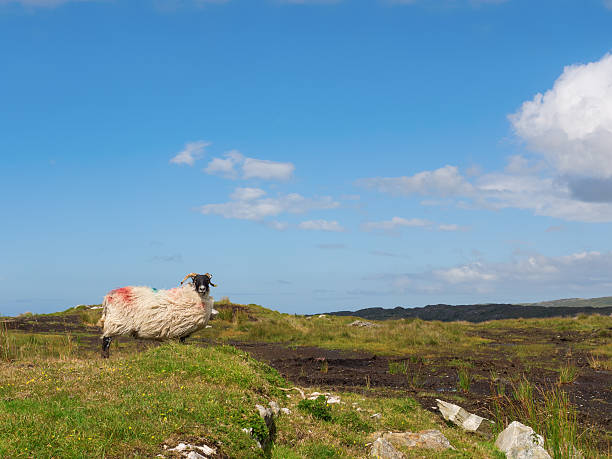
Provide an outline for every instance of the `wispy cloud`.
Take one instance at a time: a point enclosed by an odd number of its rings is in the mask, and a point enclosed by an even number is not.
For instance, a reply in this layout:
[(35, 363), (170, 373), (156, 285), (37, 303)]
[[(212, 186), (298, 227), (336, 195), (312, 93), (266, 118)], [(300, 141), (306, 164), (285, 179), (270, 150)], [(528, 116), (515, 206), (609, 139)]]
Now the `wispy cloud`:
[[(199, 211), (206, 215), (218, 215), (226, 218), (259, 221), (285, 213), (305, 213), (312, 210), (331, 209), (338, 207), (339, 203), (335, 201), (330, 197), (308, 198), (296, 193), (282, 194), (275, 197), (263, 197), (263, 190), (238, 188), (231, 195), (232, 200), (228, 202), (215, 204), (207, 204), (200, 207)], [(274, 229), (283, 229), (287, 227), (284, 223), (276, 222), (268, 222), (269, 225), (278, 226)]]
[(394, 275), (379, 275), (377, 279), (386, 281), (391, 289), (398, 292), (444, 293), (496, 293), (531, 287), (543, 290), (573, 290), (577, 292), (588, 292), (597, 289), (608, 289), (612, 287), (612, 282), (607, 274), (612, 268), (612, 252), (603, 253), (595, 251), (574, 253), (569, 255), (552, 257), (539, 254), (521, 255), (507, 263), (489, 263), (481, 261), (445, 268), (408, 274)]
[(317, 244), (316, 247), (325, 250), (336, 250), (348, 248), (345, 244), (339, 243), (323, 243), (321, 244)]
[(381, 192), (389, 193), (395, 195), (405, 195), (417, 194), (429, 196), (444, 197), (453, 196), (459, 194), (463, 195), (473, 193), (473, 186), (460, 174), (456, 166), (447, 165), (443, 167), (432, 171), (426, 171), (420, 172), (411, 176), (393, 177), (380, 177), (368, 178), (357, 180), (356, 184), (362, 187), (374, 189)]
[(374, 222), (375, 221), (366, 222), (361, 225), (362, 229), (366, 231), (379, 230), (393, 230), (397, 229), (401, 227), (426, 227), (432, 224), (430, 221), (416, 218), (408, 219), (401, 217), (395, 216), (391, 220)]
[(303, 230), (319, 231), (338, 232), (342, 232), (346, 230), (336, 221), (331, 221), (320, 219), (316, 220), (302, 221), (297, 227)]
[(200, 159), (204, 154), (204, 149), (212, 143), (203, 141), (198, 141), (194, 142), (190, 142), (186, 144), (184, 149), (177, 154), (171, 159), (170, 158), (170, 163), (181, 165), (187, 164), (185, 165), (193, 166), (196, 160)]
[(286, 181), (292, 178), (295, 167), (292, 163), (286, 162), (278, 162), (246, 157), (237, 150), (232, 150), (225, 153), (223, 158), (213, 158), (204, 170), (208, 174), (221, 176), (227, 178), (231, 178), (256, 179)]

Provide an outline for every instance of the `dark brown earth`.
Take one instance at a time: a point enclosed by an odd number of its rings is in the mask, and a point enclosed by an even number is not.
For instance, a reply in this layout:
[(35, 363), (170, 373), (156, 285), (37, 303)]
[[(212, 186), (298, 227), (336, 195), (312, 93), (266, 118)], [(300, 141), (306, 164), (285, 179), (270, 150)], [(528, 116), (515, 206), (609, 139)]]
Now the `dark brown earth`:
[[(266, 362), (295, 384), (304, 387), (314, 387), (337, 391), (351, 391), (371, 395), (411, 396), (416, 399), (427, 409), (434, 410), (436, 397), (454, 402), (479, 415), (492, 418), (495, 400), (500, 400), (496, 393), (496, 386), (504, 386), (506, 394), (511, 394), (511, 383), (524, 376), (537, 387), (552, 388), (558, 383), (559, 373), (545, 368), (558, 368), (568, 361), (579, 369), (577, 380), (562, 386), (578, 409), (580, 426), (603, 434), (601, 448), (610, 450), (609, 440), (612, 430), (612, 371), (594, 371), (589, 365), (586, 353), (576, 349), (579, 344), (597, 338), (589, 334), (575, 331), (557, 332), (544, 329), (528, 330), (499, 328), (479, 330), (478, 335), (492, 341), (479, 347), (468, 355), (456, 353), (434, 353), (423, 357), (407, 356), (403, 358), (380, 356), (367, 353), (324, 349), (316, 347), (291, 347), (284, 344), (232, 342), (231, 344), (247, 352), (257, 359)], [(78, 315), (15, 317), (4, 322), (7, 328), (40, 333), (70, 333), (78, 343), (79, 352), (98, 351), (100, 346), (98, 327), (84, 325)], [(518, 359), (512, 348), (522, 344), (548, 344), (545, 352), (530, 359)], [(467, 392), (458, 389), (458, 365), (467, 364), (473, 380)], [(122, 338), (121, 342), (139, 351), (159, 343)], [(390, 364), (396, 363), (403, 371), (398, 374), (389, 374)], [(201, 338), (195, 338), (190, 341), (200, 345), (212, 344)]]

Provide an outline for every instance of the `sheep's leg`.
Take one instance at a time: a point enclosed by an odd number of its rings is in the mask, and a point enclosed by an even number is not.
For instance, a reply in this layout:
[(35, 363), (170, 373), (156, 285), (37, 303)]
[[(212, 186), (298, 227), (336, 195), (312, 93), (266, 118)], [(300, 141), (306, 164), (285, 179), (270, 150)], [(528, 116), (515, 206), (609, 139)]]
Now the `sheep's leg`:
[(110, 352), (109, 348), (110, 348), (111, 341), (112, 337), (103, 337), (102, 342), (102, 358), (109, 358)]
[(179, 338), (179, 342), (182, 344), (186, 344), (185, 343), (186, 338), (190, 337), (190, 335), (187, 335), (183, 336)]

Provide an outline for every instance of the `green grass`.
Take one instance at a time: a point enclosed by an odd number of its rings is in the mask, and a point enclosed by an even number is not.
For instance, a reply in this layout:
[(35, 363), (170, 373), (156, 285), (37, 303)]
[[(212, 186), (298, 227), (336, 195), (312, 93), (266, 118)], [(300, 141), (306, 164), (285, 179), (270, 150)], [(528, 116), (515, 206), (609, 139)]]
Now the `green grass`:
[[(173, 446), (182, 441), (216, 447), (232, 458), (275, 457), (279, 458), (344, 457), (364, 457), (368, 454), (367, 435), (378, 430), (421, 430), (427, 428), (437, 428), (443, 431), (463, 456), (450, 451), (437, 457), (491, 457), (495, 449), (490, 443), (481, 441), (446, 425), (436, 416), (424, 410), (413, 399), (406, 397), (364, 398), (359, 394), (341, 393), (343, 405), (329, 405), (322, 401), (326, 415), (323, 420), (308, 409), (302, 411), (297, 406), (306, 404), (296, 396), (290, 398), (278, 388), (287, 387), (287, 382), (273, 369), (231, 346), (198, 347), (169, 342), (137, 354), (119, 349), (107, 361), (91, 356), (85, 358), (71, 357), (63, 358), (23, 354), (21, 363), (0, 364), (0, 457), (152, 457), (164, 451), (163, 444)], [(293, 414), (279, 416), (275, 440), (265, 452), (257, 446), (255, 438), (243, 432), (242, 427), (253, 429), (254, 435), (261, 440), (267, 435), (267, 428), (255, 410), (255, 404), (267, 404), (271, 399), (291, 409)], [(372, 413), (383, 413), (380, 419), (371, 418)]]
[(595, 433), (591, 431), (580, 429), (577, 422), (577, 412), (575, 406), (570, 403), (568, 395), (560, 386), (542, 387), (535, 387), (524, 377), (513, 385), (511, 396), (501, 395), (496, 403), (496, 417), (497, 431), (501, 431), (511, 420), (517, 420), (533, 428), (535, 432), (545, 437), (545, 447), (554, 459), (572, 458), (577, 451), (581, 451), (585, 457), (599, 457), (595, 447)]
[[(493, 446), (442, 422), (409, 397), (379, 396), (366, 377), (362, 394), (341, 393), (344, 404), (330, 406), (331, 419), (322, 420), (298, 409), (299, 396), (288, 399), (278, 388), (287, 384), (275, 371), (230, 346), (208, 347), (146, 344), (146, 352), (134, 352), (143, 345), (131, 339), (114, 341), (111, 360), (103, 361), (75, 334), (32, 334), (8, 330), (0, 324), (0, 457), (80, 457), (123, 456), (152, 457), (163, 451), (162, 445), (180, 441), (202, 442), (219, 448), (232, 457), (264, 457), (253, 438), (241, 432), (242, 427), (252, 427), (257, 435), (264, 436), (266, 428), (257, 417), (253, 405), (275, 399), (294, 413), (279, 418), (277, 436), (268, 452), (271, 457), (366, 457), (367, 435), (380, 430), (413, 431), (431, 428), (441, 429), (458, 451), (433, 456), (419, 450), (418, 457), (500, 457)], [(487, 322), (482, 324), (427, 322), (416, 319), (379, 322), (376, 328), (349, 327), (352, 317), (307, 317), (283, 314), (255, 305), (232, 305), (228, 299), (216, 304), (220, 312), (211, 329), (201, 331), (199, 336), (221, 343), (236, 341), (282, 342), (294, 348), (303, 345), (359, 351), (407, 359), (389, 362), (389, 374), (405, 374), (414, 390), (421, 386), (427, 368), (441, 363), (457, 368), (459, 393), (447, 396), (460, 404), (474, 380), (482, 379), (476, 357), (490, 340), (479, 334), (508, 336), (512, 345), (503, 347), (504, 358), (558, 371), (560, 384), (546, 391), (525, 380), (508, 382), (491, 373), (492, 392), (498, 402), (497, 425), (518, 419), (548, 438), (547, 448), (559, 458), (575, 445), (589, 457), (597, 457), (590, 436), (577, 426), (575, 408), (568, 401), (562, 385), (576, 380), (577, 370), (563, 354), (541, 362), (538, 357), (555, 351), (554, 344), (532, 341), (542, 329), (584, 334), (585, 339), (575, 348), (589, 356), (588, 365), (601, 372), (612, 367), (611, 318), (597, 315), (563, 319), (521, 319)], [(64, 313), (52, 314), (61, 322), (64, 314), (75, 314), (84, 325), (96, 323), (101, 311), (79, 306)], [(41, 316), (28, 315), (25, 319), (35, 323)], [(330, 368), (325, 360), (320, 369), (323, 374)], [(356, 403), (364, 410), (357, 412), (350, 404)], [(370, 418), (373, 413), (382, 413), (381, 419)], [(410, 373), (410, 364), (419, 368)], [(90, 328), (89, 337), (97, 333)]]

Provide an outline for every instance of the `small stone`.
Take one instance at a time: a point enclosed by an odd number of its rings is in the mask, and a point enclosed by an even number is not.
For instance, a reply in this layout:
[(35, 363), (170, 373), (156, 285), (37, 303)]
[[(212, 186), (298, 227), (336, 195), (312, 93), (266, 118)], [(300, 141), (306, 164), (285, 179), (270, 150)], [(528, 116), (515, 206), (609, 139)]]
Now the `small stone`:
[(399, 451), (388, 441), (380, 437), (373, 442), (370, 452), (370, 456), (381, 459), (405, 459), (405, 455)]
[(181, 452), (187, 450), (192, 445), (188, 445), (182, 442), (175, 447), (168, 450), (170, 451), (174, 451)]
[(340, 397), (338, 396), (328, 396), (327, 399), (327, 403), (330, 404), (340, 404), (341, 402)]
[(381, 413), (375, 413), (370, 416), (370, 417), (376, 419), (382, 418), (381, 417)]
[(290, 415), (291, 414), (291, 410), (287, 408), (284, 407), (280, 409), (280, 412), (286, 415)]
[(355, 321), (349, 324), (348, 325), (348, 326), (359, 327), (379, 327), (380, 325), (368, 321), (356, 320)]
[(280, 408), (277, 402), (275, 401), (270, 401), (269, 404), (270, 408), (272, 411), (272, 413), (277, 417), (280, 412)]
[(192, 451), (185, 457), (188, 459), (206, 459), (205, 456), (202, 455), (194, 451)]
[(214, 448), (212, 448), (206, 445), (201, 445), (203, 446), (195, 446), (195, 448), (204, 454), (208, 456), (215, 454), (216, 454), (216, 449)]

